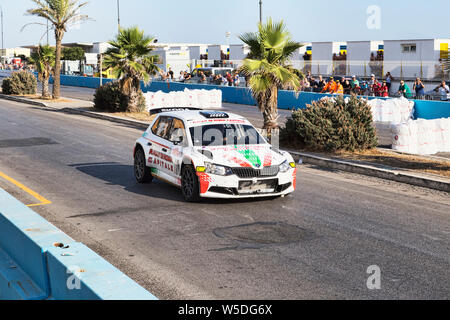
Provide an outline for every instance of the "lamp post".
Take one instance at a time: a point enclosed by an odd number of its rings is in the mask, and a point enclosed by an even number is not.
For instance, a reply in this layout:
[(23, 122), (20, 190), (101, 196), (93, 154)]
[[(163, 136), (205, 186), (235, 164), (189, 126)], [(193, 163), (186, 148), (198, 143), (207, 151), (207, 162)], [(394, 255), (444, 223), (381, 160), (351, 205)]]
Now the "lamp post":
[(259, 0), (259, 4), (260, 18), (260, 22), (262, 25), (262, 18), (263, 20), (262, 15), (262, 4), (263, 4), (262, 0)]
[(118, 29), (120, 33), (120, 0), (117, 0), (117, 5), (118, 21)]
[(2, 48), (0, 60), (3, 64), (3, 56), (7, 54), (4, 54), (4, 38), (3, 21), (3, 10), (1, 6), (0, 5), (1, 17), (1, 32), (2, 44)]

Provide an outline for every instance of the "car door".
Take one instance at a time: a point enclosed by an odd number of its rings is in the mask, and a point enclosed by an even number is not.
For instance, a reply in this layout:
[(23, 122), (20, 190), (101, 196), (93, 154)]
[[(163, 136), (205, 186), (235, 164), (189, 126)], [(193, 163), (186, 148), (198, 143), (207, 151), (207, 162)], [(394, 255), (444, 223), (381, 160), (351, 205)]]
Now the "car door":
[(175, 117), (172, 120), (172, 125), (168, 137), (168, 145), (171, 149), (170, 156), (172, 161), (173, 167), (171, 167), (168, 173), (174, 178), (178, 180), (181, 176), (181, 169), (184, 152), (184, 149), (189, 146), (186, 133), (184, 121)]
[(161, 116), (152, 128), (152, 132), (151, 139), (148, 140), (151, 145), (148, 161), (149, 166), (153, 168), (153, 172), (158, 176), (164, 179), (166, 179), (171, 166), (173, 167), (172, 161), (170, 156), (171, 150), (171, 145), (172, 145), (168, 139), (172, 124), (172, 117), (165, 116)]

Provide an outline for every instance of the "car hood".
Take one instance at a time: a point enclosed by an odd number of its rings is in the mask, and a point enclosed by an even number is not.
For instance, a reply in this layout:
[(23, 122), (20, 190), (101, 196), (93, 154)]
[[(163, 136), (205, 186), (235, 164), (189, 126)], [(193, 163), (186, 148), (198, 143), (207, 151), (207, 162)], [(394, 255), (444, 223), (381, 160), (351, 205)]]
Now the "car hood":
[[(206, 147), (197, 148), (197, 150), (210, 159), (204, 161), (208, 161), (217, 164), (230, 167), (245, 167), (257, 169), (274, 165), (279, 165), (286, 161), (286, 157), (270, 145), (265, 145), (232, 146)], [(212, 154), (212, 160), (210, 158)]]

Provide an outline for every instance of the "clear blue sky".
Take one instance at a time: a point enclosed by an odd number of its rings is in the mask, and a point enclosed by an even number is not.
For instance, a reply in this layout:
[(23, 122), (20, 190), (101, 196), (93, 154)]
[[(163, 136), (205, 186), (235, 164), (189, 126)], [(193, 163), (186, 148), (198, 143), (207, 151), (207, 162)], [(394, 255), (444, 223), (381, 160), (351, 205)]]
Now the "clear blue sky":
[[(434, 38), (450, 38), (449, 12), (450, 4), (449, 0), (332, 0), (264, 0), (264, 18), (270, 16), (276, 19), (284, 19), (296, 41), (371, 40)], [(213, 0), (165, 0), (161, 1), (149, 0), (121, 0), (121, 26), (136, 25), (163, 42), (226, 43), (225, 32), (231, 31), (230, 43), (238, 43), (237, 35), (243, 32), (255, 30), (259, 17), (258, 0), (227, 0), (223, 1)], [(71, 30), (65, 35), (64, 42), (86, 42), (107, 41), (114, 37), (117, 27), (117, 17), (116, 0), (91, 0), (83, 11), (96, 21), (85, 22), (78, 30)], [(31, 0), (0, 0), (4, 13), (5, 48), (38, 43), (44, 31), (44, 27), (32, 26), (20, 32), (21, 28), (24, 24), (40, 20), (24, 14), (27, 9), (35, 6)], [(366, 11), (370, 5), (377, 5), (381, 10), (381, 29), (368, 29), (366, 22), (368, 18)]]

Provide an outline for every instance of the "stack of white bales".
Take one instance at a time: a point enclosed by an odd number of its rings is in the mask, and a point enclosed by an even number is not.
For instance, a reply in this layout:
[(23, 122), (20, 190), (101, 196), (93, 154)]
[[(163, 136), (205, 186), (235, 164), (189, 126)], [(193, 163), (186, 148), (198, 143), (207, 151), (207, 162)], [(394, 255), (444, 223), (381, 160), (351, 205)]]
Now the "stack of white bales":
[(430, 155), (442, 152), (450, 152), (450, 118), (441, 118), (443, 119), (429, 120), (420, 119), (392, 126), (393, 140), (392, 148), (397, 151), (414, 154), (425, 155)]
[(165, 93), (161, 91), (144, 93), (146, 101), (146, 111), (163, 108), (188, 108), (211, 109), (217, 109), (222, 108), (222, 90), (190, 90), (186, 89), (183, 91), (173, 91), (169, 93)]
[(406, 122), (413, 118), (414, 108), (414, 101), (410, 101), (402, 96), (401, 98), (389, 99), (386, 100), (382, 99), (373, 99), (368, 102), (372, 109), (373, 119), (374, 122), (381, 122), (385, 123), (398, 124)]

